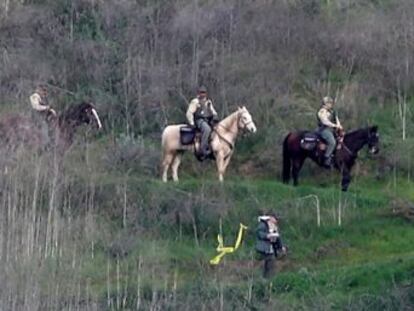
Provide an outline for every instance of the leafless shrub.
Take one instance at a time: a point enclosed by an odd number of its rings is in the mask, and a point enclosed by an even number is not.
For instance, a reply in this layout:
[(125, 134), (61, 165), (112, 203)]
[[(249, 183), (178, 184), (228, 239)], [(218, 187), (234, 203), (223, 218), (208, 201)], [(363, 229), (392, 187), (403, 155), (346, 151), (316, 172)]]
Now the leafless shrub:
[(142, 137), (135, 138), (128, 136), (122, 135), (117, 139), (116, 139), (114, 144), (109, 146), (104, 156), (104, 159), (109, 169), (123, 170), (126, 171), (136, 170), (141, 173), (145, 173), (151, 176), (157, 175), (160, 156), (158, 149), (152, 146), (148, 143), (145, 143)]
[(402, 199), (396, 199), (391, 202), (390, 207), (392, 209), (392, 213), (393, 215), (401, 217), (410, 221), (414, 221), (414, 204), (408, 201), (406, 201)]

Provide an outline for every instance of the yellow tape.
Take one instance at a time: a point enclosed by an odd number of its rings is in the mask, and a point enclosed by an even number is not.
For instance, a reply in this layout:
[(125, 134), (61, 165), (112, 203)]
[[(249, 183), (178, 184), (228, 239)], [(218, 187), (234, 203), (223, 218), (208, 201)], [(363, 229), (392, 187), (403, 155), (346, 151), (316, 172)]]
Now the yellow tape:
[(217, 237), (218, 242), (218, 246), (216, 249), (219, 254), (210, 260), (210, 264), (213, 265), (218, 265), (223, 257), (227, 254), (235, 252), (240, 246), (242, 241), (244, 229), (245, 231), (248, 227), (240, 223), (239, 230), (234, 247), (224, 247), (223, 238), (219, 233)]

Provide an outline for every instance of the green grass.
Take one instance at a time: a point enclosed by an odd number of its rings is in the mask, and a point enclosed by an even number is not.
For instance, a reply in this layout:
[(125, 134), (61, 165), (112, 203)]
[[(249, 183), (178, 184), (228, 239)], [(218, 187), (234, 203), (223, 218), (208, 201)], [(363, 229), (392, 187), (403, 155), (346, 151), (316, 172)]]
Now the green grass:
[[(403, 218), (393, 215), (389, 206), (394, 194), (389, 194), (387, 183), (365, 179), (357, 180), (350, 193), (341, 193), (335, 185), (324, 188), (312, 185), (307, 179), (302, 186), (296, 188), (271, 180), (229, 179), (222, 185), (209, 178), (197, 179), (188, 177), (178, 184), (164, 184), (157, 180), (144, 178), (128, 177), (126, 181), (131, 192), (142, 200), (145, 208), (140, 210), (139, 219), (148, 219), (150, 210), (160, 222), (152, 223), (147, 232), (133, 233), (131, 222), (125, 230), (126, 234), (136, 234), (136, 241), (125, 256), (110, 259), (110, 282), (114, 291), (116, 282), (128, 282), (128, 287), (136, 288), (138, 274), (148, 290), (171, 288), (171, 279), (176, 275), (178, 292), (182, 295), (193, 295), (195, 286), (206, 296), (200, 300), (207, 299), (219, 280), (223, 290), (233, 297), (244, 294), (249, 284), (253, 284), (253, 300), (257, 299), (261, 306), (266, 285), (260, 277), (260, 266), (252, 260), (254, 253), (256, 218), (261, 210), (276, 209), (282, 216), (282, 229), (283, 237), (290, 250), (289, 256), (280, 262), (281, 270), (273, 280), (272, 288), (267, 294), (269, 299), (276, 299), (289, 307), (302, 305), (303, 309), (311, 308), (317, 298), (337, 309), (342, 305), (369, 295), (383, 295), (389, 289), (412, 285), (414, 266), (414, 235), (413, 224)], [(106, 293), (108, 254), (108, 246), (102, 246), (93, 260), (85, 258), (84, 275), (92, 280), (94, 294), (104, 299)], [(240, 221), (250, 227), (240, 250), (225, 257), (221, 266), (212, 269), (207, 262), (215, 255), (216, 237), (220, 227), (220, 217), (226, 245), (233, 245)], [(411, 200), (414, 187), (412, 183), (402, 182), (398, 184), (398, 196)], [(308, 195), (319, 196), (322, 225), (317, 227), (315, 203)], [(116, 217), (106, 220), (114, 230), (119, 230), (120, 222)], [(342, 224), (338, 226), (338, 203), (342, 201)], [(143, 270), (138, 273), (137, 260), (142, 260)], [(173, 217), (178, 212), (182, 218), (179, 225)], [(115, 268), (117, 260), (120, 267), (119, 277)], [(192, 200), (192, 204), (185, 206), (185, 200)], [(194, 223), (198, 230), (194, 234)]]

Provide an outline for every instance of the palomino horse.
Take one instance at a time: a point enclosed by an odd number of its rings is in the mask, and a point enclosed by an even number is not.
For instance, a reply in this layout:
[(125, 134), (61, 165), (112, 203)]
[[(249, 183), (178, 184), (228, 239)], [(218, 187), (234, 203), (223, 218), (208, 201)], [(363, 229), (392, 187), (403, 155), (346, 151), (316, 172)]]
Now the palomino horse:
[[(229, 163), (234, 150), (234, 144), (240, 130), (246, 130), (254, 134), (257, 129), (248, 110), (244, 107), (239, 108), (217, 124), (212, 132), (211, 136), (210, 145), (215, 158), (220, 182), (222, 182), (224, 174)], [(187, 125), (183, 124), (166, 126), (162, 134), (162, 148), (163, 152), (162, 169), (162, 181), (167, 182), (168, 169), (171, 167), (172, 171), (172, 177), (174, 181), (178, 181), (178, 169), (181, 162), (182, 153), (187, 150), (195, 150), (195, 143), (188, 145), (182, 145), (180, 141), (180, 128)]]
[[(376, 126), (360, 129), (345, 134), (343, 141), (335, 153), (335, 166), (342, 174), (342, 190), (346, 192), (351, 181), (351, 171), (360, 150), (367, 144), (370, 154), (376, 154), (379, 150), (379, 137)], [(322, 144), (320, 141), (312, 150), (306, 150), (301, 146), (301, 142), (308, 132), (304, 131), (292, 132), (287, 135), (283, 144), (283, 182), (288, 184), (292, 174), (294, 186), (298, 185), (298, 177), (302, 166), (306, 158), (310, 158), (319, 165), (322, 164), (324, 151), (321, 150)]]

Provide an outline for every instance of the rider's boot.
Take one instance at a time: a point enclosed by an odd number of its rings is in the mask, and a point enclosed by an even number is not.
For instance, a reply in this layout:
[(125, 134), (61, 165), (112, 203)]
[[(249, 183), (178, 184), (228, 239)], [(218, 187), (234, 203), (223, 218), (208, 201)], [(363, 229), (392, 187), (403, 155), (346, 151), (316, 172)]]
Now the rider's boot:
[(328, 169), (331, 169), (332, 167), (332, 157), (330, 156), (326, 157), (324, 157), (323, 166), (324, 167)]
[(200, 150), (199, 150), (195, 152), (195, 155), (198, 161), (202, 162), (205, 158), (204, 153)]
[(209, 154), (208, 147), (206, 149), (204, 146), (200, 146), (200, 147), (196, 153), (195, 152), (196, 157), (199, 161), (203, 161), (207, 158)]

